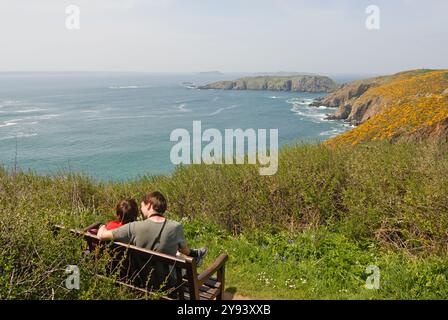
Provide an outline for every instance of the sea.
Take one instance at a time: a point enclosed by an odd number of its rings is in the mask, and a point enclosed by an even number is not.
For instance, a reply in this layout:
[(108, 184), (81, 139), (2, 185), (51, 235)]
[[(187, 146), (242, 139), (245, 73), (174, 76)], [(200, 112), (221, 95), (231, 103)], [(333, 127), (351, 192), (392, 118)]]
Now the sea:
[[(2, 72), (0, 76), (0, 165), (9, 170), (30, 171), (42, 175), (81, 173), (102, 181), (125, 181), (148, 175), (170, 175), (175, 168), (170, 159), (170, 150), (177, 143), (169, 140), (172, 130), (183, 128), (192, 133), (193, 121), (201, 121), (202, 129), (215, 128), (224, 133), (224, 129), (278, 129), (279, 146), (322, 141), (336, 136), (352, 128), (343, 121), (325, 120), (326, 116), (337, 110), (324, 107), (312, 107), (309, 103), (326, 94), (261, 91), (231, 91), (194, 89), (194, 85), (200, 85), (216, 81), (234, 79), (247, 74), (183, 73), (95, 72)], [(332, 77), (340, 83), (360, 78), (355, 76)]]

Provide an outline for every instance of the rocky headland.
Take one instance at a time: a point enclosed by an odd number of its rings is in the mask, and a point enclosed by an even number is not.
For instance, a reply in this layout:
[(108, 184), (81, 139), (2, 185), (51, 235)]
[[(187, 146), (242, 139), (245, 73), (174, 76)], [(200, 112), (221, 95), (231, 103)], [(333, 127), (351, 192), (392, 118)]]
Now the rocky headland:
[(448, 138), (448, 70), (428, 70), (424, 69), (402, 72), (397, 74), (356, 81), (343, 85), (323, 99), (314, 103), (328, 107), (338, 108), (336, 112), (327, 119), (334, 119), (345, 120), (358, 127), (329, 141), (328, 144), (343, 143), (355, 144), (365, 141), (379, 140), (400, 141)]
[(330, 77), (315, 75), (296, 75), (292, 76), (266, 76), (246, 77), (230, 81), (221, 81), (197, 87), (201, 89), (238, 90), (258, 90), (281, 91), (301, 92), (322, 93), (328, 93), (332, 92), (338, 88), (338, 86)]

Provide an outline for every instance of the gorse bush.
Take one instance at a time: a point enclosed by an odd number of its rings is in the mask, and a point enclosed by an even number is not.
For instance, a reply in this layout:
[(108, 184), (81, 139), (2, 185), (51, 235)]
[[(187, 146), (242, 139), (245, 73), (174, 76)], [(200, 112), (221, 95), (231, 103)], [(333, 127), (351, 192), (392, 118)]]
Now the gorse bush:
[[(52, 226), (58, 223), (71, 227), (82, 228), (96, 221), (106, 221), (114, 218), (113, 208), (119, 200), (132, 197), (139, 201), (147, 191), (159, 190), (168, 197), (169, 216), (184, 223), (186, 237), (192, 246), (206, 245), (211, 248), (205, 266), (223, 251), (229, 252), (228, 286), (253, 297), (277, 298), (448, 298), (448, 261), (447, 257), (448, 229), (448, 158), (447, 145), (442, 143), (400, 143), (374, 142), (353, 147), (330, 148), (320, 145), (299, 145), (282, 148), (279, 159), (279, 170), (275, 176), (260, 176), (256, 167), (248, 165), (218, 166), (196, 165), (178, 168), (170, 177), (143, 177), (130, 182), (99, 182), (84, 176), (67, 173), (49, 177), (26, 173), (12, 173), (0, 168), (0, 298), (49, 299), (149, 299), (155, 296), (143, 297), (95, 276), (108, 260), (94, 261), (83, 253), (86, 245), (65, 233), (53, 234)], [(375, 291), (365, 289), (366, 267), (373, 264), (382, 269), (382, 288)], [(77, 265), (81, 272), (81, 290), (65, 289), (66, 270), (67, 265)]]
[(369, 108), (373, 103), (380, 112), (375, 114), (359, 126), (351, 130), (325, 142), (329, 146), (346, 145), (354, 145), (364, 142), (381, 140), (394, 141), (414, 139), (425, 140), (430, 140), (435, 137), (446, 138), (446, 134), (441, 133), (446, 129), (448, 121), (448, 70), (414, 70), (376, 79), (380, 84), (369, 89), (351, 104), (365, 108)]

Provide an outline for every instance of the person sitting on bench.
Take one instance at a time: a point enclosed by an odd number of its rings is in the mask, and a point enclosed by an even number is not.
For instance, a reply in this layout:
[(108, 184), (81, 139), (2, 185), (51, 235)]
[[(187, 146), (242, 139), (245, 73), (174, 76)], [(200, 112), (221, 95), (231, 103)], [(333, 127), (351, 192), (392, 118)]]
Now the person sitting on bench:
[(110, 221), (104, 226), (108, 230), (113, 230), (118, 228), (126, 224), (133, 222), (137, 220), (138, 212), (138, 207), (137, 202), (133, 199), (126, 199), (128, 200), (123, 200), (118, 203), (115, 209), (116, 217), (117, 215), (117, 220)]
[[(133, 222), (137, 220), (138, 212), (138, 205), (134, 199), (121, 200), (116, 206), (115, 213), (118, 220), (113, 220), (105, 224), (105, 228), (108, 230), (113, 230), (122, 226), (128, 223)], [(86, 231), (92, 234), (97, 235), (99, 229), (95, 227), (90, 228), (90, 226)]]
[(177, 251), (185, 255), (192, 257), (196, 259), (196, 264), (200, 265), (208, 251), (206, 247), (198, 249), (190, 249), (185, 239), (182, 225), (178, 222), (166, 219), (164, 215), (167, 208), (167, 202), (165, 198), (161, 193), (156, 191), (146, 194), (141, 203), (141, 211), (146, 220), (131, 222), (112, 230), (108, 230), (105, 224), (99, 228), (97, 235), (100, 240), (112, 240), (163, 253), (172, 256), (176, 256)]

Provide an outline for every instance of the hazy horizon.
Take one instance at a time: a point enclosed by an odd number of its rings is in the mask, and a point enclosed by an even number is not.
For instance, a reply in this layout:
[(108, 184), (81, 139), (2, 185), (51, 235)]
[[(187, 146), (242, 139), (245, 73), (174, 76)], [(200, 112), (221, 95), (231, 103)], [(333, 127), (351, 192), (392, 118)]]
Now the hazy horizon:
[[(85, 0), (59, 1), (42, 0), (37, 3), (20, 0), (4, 0), (0, 5), (0, 33), (3, 43), (0, 53), (0, 72), (134, 72), (157, 73), (193, 73), (217, 71), (227, 74), (247, 73), (294, 72), (322, 74), (358, 74), (367, 75), (390, 74), (411, 69), (448, 69), (448, 43), (446, 39), (448, 28), (445, 15), (448, 10), (448, 1), (438, 0), (427, 1), (399, 0), (392, 2), (383, 0), (369, 1), (342, 0), (331, 2), (303, 0), (215, 1), (185, 0), (98, 0), (94, 2)], [(68, 16), (65, 11), (68, 5), (77, 5), (80, 10), (80, 30), (68, 30), (65, 23)], [(380, 30), (369, 30), (364, 26), (368, 15), (365, 8), (375, 4), (380, 10)]]

